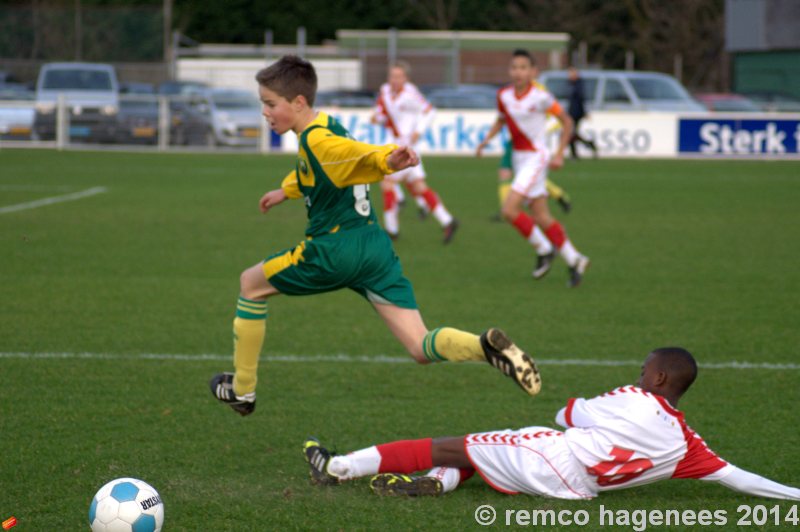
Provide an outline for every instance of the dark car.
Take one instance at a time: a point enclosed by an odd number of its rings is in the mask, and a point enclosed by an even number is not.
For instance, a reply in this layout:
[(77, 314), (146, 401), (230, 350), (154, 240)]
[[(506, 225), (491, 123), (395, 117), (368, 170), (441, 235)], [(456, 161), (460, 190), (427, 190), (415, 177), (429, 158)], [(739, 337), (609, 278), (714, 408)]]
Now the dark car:
[(743, 94), (759, 105), (762, 110), (770, 112), (789, 112), (796, 113), (800, 112), (800, 98), (783, 92), (767, 91), (752, 91)]
[(457, 85), (445, 85), (425, 86), (422, 90), (428, 100), (435, 108), (442, 109), (496, 109), (497, 103), (497, 88), (491, 85), (475, 84), (461, 84)]
[(741, 112), (752, 113), (761, 111), (760, 107), (751, 100), (741, 95), (732, 93), (701, 93), (694, 94), (694, 98), (702, 104), (709, 110), (715, 112), (732, 112), (737, 113)]
[(317, 93), (314, 103), (315, 107), (356, 108), (371, 107), (375, 105), (376, 95), (374, 92), (366, 90), (332, 90), (330, 91), (324, 91)]

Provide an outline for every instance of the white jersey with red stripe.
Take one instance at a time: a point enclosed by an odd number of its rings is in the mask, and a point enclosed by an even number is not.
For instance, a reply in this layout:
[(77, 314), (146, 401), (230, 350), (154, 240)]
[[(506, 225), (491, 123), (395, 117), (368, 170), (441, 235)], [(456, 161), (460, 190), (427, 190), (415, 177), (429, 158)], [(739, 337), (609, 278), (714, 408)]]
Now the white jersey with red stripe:
[(559, 115), (563, 110), (553, 95), (540, 84), (532, 82), (523, 93), (517, 94), (512, 84), (497, 91), (497, 106), (500, 117), (507, 125), (512, 141), (513, 151), (537, 151), (546, 150), (546, 139), (548, 127), (548, 121), (547, 114)]
[(435, 113), (434, 109), (417, 87), (412, 83), (406, 82), (398, 93), (394, 93), (388, 83), (384, 83), (381, 87), (378, 94), (375, 111), (377, 117), (392, 134), (394, 138), (394, 142), (400, 145), (410, 145), (411, 136), (414, 132), (421, 136), (430, 125)]
[(685, 478), (702, 479), (731, 466), (710, 450), (700, 436), (686, 424), (683, 413), (672, 407), (664, 398), (631, 385), (621, 387), (592, 399), (570, 399), (557, 415), (556, 422), (568, 428), (565, 432), (565, 440), (571, 452), (587, 471), (599, 491), (627, 488), (670, 478)]

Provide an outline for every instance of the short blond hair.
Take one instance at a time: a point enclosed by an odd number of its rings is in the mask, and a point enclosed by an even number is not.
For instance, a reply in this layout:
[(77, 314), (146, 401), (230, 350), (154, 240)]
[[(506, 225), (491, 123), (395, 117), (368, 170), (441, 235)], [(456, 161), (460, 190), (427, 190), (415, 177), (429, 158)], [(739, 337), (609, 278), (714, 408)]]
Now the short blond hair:
[(391, 68), (398, 68), (404, 71), (405, 75), (410, 77), (411, 71), (411, 67), (410, 63), (404, 60), (396, 60), (391, 66)]

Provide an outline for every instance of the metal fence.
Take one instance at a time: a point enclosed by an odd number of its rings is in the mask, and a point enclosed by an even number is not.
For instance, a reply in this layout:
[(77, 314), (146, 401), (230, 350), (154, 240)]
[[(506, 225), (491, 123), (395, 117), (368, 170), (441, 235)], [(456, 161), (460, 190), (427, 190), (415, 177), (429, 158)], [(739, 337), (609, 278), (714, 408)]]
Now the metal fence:
[(213, 99), (203, 95), (120, 95), (118, 102), (99, 104), (71, 100), (67, 94), (60, 94), (56, 101), (44, 103), (31, 100), (0, 100), (0, 147), (38, 147), (64, 149), (86, 147), (119, 147), (157, 150), (204, 149), (250, 152), (267, 152), (279, 145), (279, 137), (269, 129), (258, 108)]

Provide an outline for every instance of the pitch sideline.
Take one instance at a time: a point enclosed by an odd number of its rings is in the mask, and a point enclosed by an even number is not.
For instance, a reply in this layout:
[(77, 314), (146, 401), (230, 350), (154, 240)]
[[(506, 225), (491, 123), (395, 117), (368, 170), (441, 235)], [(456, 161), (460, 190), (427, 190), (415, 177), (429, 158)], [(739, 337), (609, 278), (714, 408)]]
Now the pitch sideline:
[[(232, 355), (210, 354), (171, 354), (161, 353), (119, 354), (68, 352), (33, 353), (27, 352), (0, 352), (0, 359), (87, 359), (110, 360), (163, 360), (186, 361), (232, 361)], [(313, 362), (394, 364), (414, 363), (412, 358), (386, 355), (364, 356), (342, 354), (320, 355), (277, 354), (260, 357), (264, 362), (302, 363)], [(638, 367), (642, 364), (641, 360), (612, 360), (565, 358), (566, 359), (536, 358), (537, 364), (544, 366), (626, 367)], [(699, 367), (704, 369), (763, 370), (795, 371), (800, 370), (800, 364), (739, 361), (699, 363)]]

